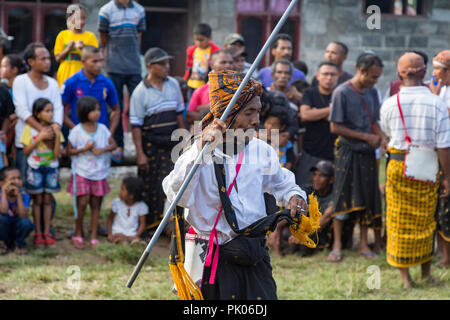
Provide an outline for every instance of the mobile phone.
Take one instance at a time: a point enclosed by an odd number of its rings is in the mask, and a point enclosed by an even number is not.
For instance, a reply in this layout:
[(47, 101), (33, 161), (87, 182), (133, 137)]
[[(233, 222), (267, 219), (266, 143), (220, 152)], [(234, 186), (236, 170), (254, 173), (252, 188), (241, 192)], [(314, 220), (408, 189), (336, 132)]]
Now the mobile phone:
[(432, 78), (433, 84), (435, 86), (439, 85), (438, 84), (438, 82), (435, 76), (434, 75), (430, 78)]

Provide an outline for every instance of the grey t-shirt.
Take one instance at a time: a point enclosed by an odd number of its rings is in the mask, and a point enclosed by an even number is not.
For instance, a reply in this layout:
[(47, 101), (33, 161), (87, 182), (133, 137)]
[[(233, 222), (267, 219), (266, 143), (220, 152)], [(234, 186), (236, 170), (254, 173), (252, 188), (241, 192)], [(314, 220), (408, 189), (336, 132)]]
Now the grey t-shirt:
[[(375, 88), (367, 89), (362, 93), (359, 92), (359, 95), (345, 83), (341, 83), (334, 91), (332, 95), (331, 106), (331, 110), (329, 118), (330, 121), (338, 123), (352, 130), (364, 133), (372, 133), (371, 128), (372, 124), (379, 120), (380, 101), (378, 97), (378, 93)], [(368, 111), (365, 109), (362, 99), (365, 101)]]

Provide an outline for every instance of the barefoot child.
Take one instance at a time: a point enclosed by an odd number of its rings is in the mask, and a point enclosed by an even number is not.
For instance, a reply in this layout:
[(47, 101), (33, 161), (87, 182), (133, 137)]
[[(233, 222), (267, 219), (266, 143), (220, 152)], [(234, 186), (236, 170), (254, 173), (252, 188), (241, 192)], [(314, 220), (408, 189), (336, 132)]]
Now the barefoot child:
[(140, 237), (145, 228), (146, 223), (145, 216), (148, 212), (148, 208), (144, 201), (143, 203), (144, 195), (144, 186), (142, 180), (136, 177), (127, 177), (122, 182), (119, 197), (114, 199), (112, 203), (111, 213), (108, 218), (108, 240), (114, 243), (118, 243), (131, 241), (132, 244), (140, 241)]
[[(37, 245), (45, 245), (49, 246), (54, 245), (55, 241), (53, 237), (50, 233), (50, 224), (52, 212), (52, 204), (51, 194), (60, 191), (59, 176), (59, 164), (58, 159), (60, 154), (62, 137), (59, 124), (52, 123), (53, 115), (53, 106), (49, 99), (43, 98), (39, 98), (33, 103), (32, 115), (43, 127), (42, 131), (38, 131), (29, 125), (26, 126), (20, 140), (24, 147), (23, 152), (27, 157), (28, 170), (27, 168), (26, 186), (27, 192), (33, 197), (33, 204), (32, 208), (35, 226), (35, 236), (34, 243)], [(41, 235), (41, 224), (44, 225), (44, 233)], [(43, 221), (41, 221), (42, 214), (41, 209), (43, 212)]]
[(90, 243), (91, 247), (95, 247), (98, 243), (97, 234), (98, 222), (103, 196), (110, 192), (110, 188), (107, 181), (111, 158), (110, 152), (116, 148), (116, 144), (106, 126), (98, 122), (100, 115), (100, 107), (98, 102), (94, 97), (86, 96), (79, 99), (77, 103), (77, 115), (80, 123), (72, 129), (69, 135), (68, 151), (68, 155), (72, 157), (72, 169), (76, 177), (75, 183), (76, 187), (74, 189), (73, 175), (68, 183), (67, 192), (76, 197), (76, 203), (78, 211), (78, 216), (75, 222), (75, 234), (72, 238), (72, 242), (75, 248), (81, 249), (84, 247), (82, 235), (83, 220), (87, 206), (90, 205), (91, 213), (91, 238)]
[(22, 178), (18, 169), (11, 167), (6, 167), (0, 170), (0, 187), (1, 185), (0, 200), (0, 254), (5, 254), (9, 250), (15, 247), (16, 252), (26, 253), (26, 245), (25, 240), (34, 228), (33, 224), (28, 217), (28, 212), (30, 197), (22, 188)]

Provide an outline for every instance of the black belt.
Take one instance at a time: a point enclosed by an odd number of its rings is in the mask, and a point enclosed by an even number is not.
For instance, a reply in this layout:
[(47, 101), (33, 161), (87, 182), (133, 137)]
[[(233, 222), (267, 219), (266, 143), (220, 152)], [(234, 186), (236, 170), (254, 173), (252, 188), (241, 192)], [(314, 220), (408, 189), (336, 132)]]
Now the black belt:
[(404, 161), (405, 157), (406, 154), (404, 153), (390, 153), (389, 158), (391, 160)]

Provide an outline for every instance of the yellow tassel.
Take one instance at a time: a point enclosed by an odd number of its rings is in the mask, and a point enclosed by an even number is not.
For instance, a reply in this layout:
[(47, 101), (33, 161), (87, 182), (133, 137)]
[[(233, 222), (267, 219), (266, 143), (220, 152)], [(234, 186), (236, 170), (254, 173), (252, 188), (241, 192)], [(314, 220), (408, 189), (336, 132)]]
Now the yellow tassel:
[(303, 244), (308, 247), (312, 248), (316, 248), (317, 244), (309, 238), (309, 235), (316, 232), (316, 236), (320, 225), (320, 219), (322, 215), (319, 210), (318, 202), (316, 197), (310, 193), (309, 198), (309, 217), (303, 215), (301, 218), (300, 224), (292, 225), (289, 228), (292, 235), (296, 238)]
[(184, 255), (182, 249), (181, 240), (181, 236), (178, 222), (178, 218), (176, 215), (176, 236), (177, 246), (179, 257), (179, 261), (175, 264), (168, 263), (169, 265), (176, 288), (179, 296), (181, 300), (203, 300), (203, 297), (201, 291), (186, 271), (184, 267)]

